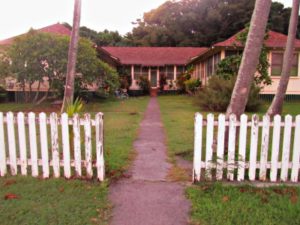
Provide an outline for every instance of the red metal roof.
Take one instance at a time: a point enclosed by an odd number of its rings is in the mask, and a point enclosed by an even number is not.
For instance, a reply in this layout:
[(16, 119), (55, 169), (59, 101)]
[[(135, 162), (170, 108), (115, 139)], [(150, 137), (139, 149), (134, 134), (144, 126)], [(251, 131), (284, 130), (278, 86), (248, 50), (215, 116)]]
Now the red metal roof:
[(111, 56), (118, 59), (122, 65), (136, 65), (153, 66), (174, 65), (185, 65), (188, 63), (189, 59), (198, 55), (202, 54), (208, 48), (196, 47), (100, 47), (100, 51), (102, 49), (108, 53)]
[[(265, 45), (270, 48), (285, 48), (287, 40), (287, 36), (278, 32), (270, 31), (268, 33), (269, 38), (265, 41)], [(217, 43), (212, 46), (216, 46), (223, 47), (238, 46), (242, 46), (240, 42), (237, 40), (237, 36), (241, 31), (236, 34), (228, 39), (222, 42)], [(295, 48), (300, 48), (300, 40), (297, 39), (295, 43)]]
[[(36, 30), (39, 32), (50, 33), (54, 34), (61, 35), (71, 36), (71, 30), (66, 27), (63, 25), (59, 23), (58, 23), (39, 29)], [(0, 45), (8, 45), (12, 44), (12, 43), (17, 36), (13, 37), (0, 41)]]

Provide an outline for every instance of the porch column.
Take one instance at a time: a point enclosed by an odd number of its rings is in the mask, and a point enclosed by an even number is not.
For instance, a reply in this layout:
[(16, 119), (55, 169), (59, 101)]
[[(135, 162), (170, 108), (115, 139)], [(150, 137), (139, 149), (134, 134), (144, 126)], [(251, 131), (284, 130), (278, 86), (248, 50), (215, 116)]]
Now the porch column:
[(177, 66), (174, 65), (174, 81), (178, 80), (177, 79)]
[(159, 72), (159, 67), (157, 67), (157, 87), (161, 86), (160, 85), (160, 81)]
[(226, 55), (225, 54), (225, 50), (222, 50), (221, 53), (220, 60), (221, 60), (225, 59)]
[(132, 81), (131, 88), (134, 88), (136, 83), (135, 84), (134, 75), (134, 65), (131, 65), (131, 79)]

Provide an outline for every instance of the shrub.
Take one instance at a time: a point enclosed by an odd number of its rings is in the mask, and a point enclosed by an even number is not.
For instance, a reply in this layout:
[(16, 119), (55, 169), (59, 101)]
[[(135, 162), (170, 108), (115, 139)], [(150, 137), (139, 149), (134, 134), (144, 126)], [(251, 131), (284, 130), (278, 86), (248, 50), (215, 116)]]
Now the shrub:
[(140, 76), (138, 82), (139, 87), (140, 87), (143, 92), (143, 94), (148, 94), (150, 93), (150, 89), (151, 87), (150, 82), (147, 77), (143, 76)]
[(159, 82), (160, 87), (159, 85), (160, 92), (161, 91), (165, 90), (164, 89), (164, 87), (167, 83), (167, 79), (166, 75), (162, 74), (161, 74)]
[(177, 77), (176, 84), (177, 88), (182, 92), (185, 92), (186, 89), (185, 84), (186, 81), (191, 79), (192, 74), (194, 69), (193, 67), (189, 67), (183, 74), (181, 74)]
[[(234, 86), (236, 79), (236, 77), (226, 80), (218, 76), (212, 76), (209, 80), (207, 86), (202, 89), (199, 93), (197, 97), (197, 102), (200, 107), (204, 110), (208, 111), (221, 112), (225, 112), (230, 102), (231, 96)], [(260, 108), (261, 104), (259, 97), (260, 88), (253, 83), (250, 90), (248, 101), (246, 108), (246, 111), (256, 111)]]
[(186, 92), (190, 94), (194, 94), (198, 89), (201, 85), (201, 81), (198, 79), (191, 78), (191, 79), (185, 81), (184, 83)]

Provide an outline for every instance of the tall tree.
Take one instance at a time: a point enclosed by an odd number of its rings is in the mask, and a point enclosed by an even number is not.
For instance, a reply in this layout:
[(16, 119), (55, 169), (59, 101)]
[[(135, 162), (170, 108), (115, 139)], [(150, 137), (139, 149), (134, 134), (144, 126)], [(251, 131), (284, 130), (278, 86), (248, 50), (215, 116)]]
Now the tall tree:
[[(255, 3), (255, 0), (181, 0), (177, 1), (167, 1), (157, 8), (145, 13), (142, 19), (137, 19), (135, 28), (123, 38), (123, 43), (127, 45), (140, 46), (209, 46), (216, 42), (223, 41), (243, 29), (246, 24), (250, 22)], [(268, 21), (269, 29), (286, 34), (288, 31), (288, 19), (291, 12), (291, 8), (285, 8), (283, 3), (273, 2), (270, 15)]]
[(250, 25), (250, 29), (247, 38), (246, 45), (244, 50), (242, 59), (234, 89), (232, 94), (230, 103), (227, 110), (226, 115), (235, 114), (239, 117), (245, 110), (252, 81), (253, 81), (260, 55), (263, 44), (265, 33), (267, 23), (271, 5), (272, 1), (270, 0), (256, 0), (255, 7), (252, 16)]
[(67, 72), (65, 90), (63, 103), (61, 111), (64, 111), (68, 103), (73, 102), (74, 94), (74, 85), (76, 69), (77, 52), (78, 48), (79, 34), (80, 25), (81, 9), (81, 0), (75, 0), (74, 9), (73, 23), (71, 39), (69, 47), (68, 58)]
[(296, 36), (298, 21), (299, 4), (299, 0), (293, 0), (292, 13), (291, 13), (289, 26), (288, 37), (286, 45), (286, 48), (284, 53), (282, 70), (281, 72), (281, 76), (277, 90), (277, 91), (271, 105), (268, 110), (267, 113), (268, 115), (273, 116), (277, 114), (281, 114), (283, 105), (284, 99), (288, 85), (291, 71), (294, 54), (294, 48)]

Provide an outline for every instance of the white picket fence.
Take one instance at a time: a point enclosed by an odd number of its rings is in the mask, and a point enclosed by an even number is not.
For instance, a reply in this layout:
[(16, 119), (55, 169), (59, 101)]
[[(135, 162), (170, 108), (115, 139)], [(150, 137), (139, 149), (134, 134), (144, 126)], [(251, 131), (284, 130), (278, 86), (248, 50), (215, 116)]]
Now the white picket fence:
[[(61, 177), (61, 166), (65, 178), (78, 177), (84, 177), (90, 179), (93, 177), (93, 169), (95, 166), (98, 180), (103, 181), (105, 173), (103, 145), (103, 113), (97, 113), (94, 120), (92, 120), (90, 114), (85, 114), (83, 119), (77, 114), (70, 118), (65, 113), (59, 116), (55, 113), (51, 113), (49, 117), (44, 113), (37, 115), (31, 112), (26, 115), (20, 111), (16, 116), (10, 111), (5, 115), (0, 111), (0, 176), (4, 176), (9, 172), (14, 176), (20, 171), (21, 175), (28, 175), (31, 168), (31, 174), (34, 178), (40, 176), (39, 171), (41, 169), (43, 178), (49, 178), (52, 173), (55, 178)], [(95, 150), (96, 159), (93, 161), (93, 146)], [(95, 132), (94, 138), (92, 135), (93, 128)], [(80, 130), (84, 130), (84, 135), (83, 137)], [(84, 152), (82, 152), (82, 146), (84, 146)]]
[[(194, 149), (193, 178), (194, 182), (202, 180), (218, 180), (241, 181), (248, 180), (253, 181), (257, 180), (261, 181), (282, 182), (299, 182), (300, 140), (300, 115), (296, 116), (295, 121), (290, 115), (286, 115), (283, 120), (278, 114), (272, 121), (269, 116), (264, 116), (260, 122), (258, 115), (254, 115), (248, 120), (248, 115), (242, 115), (238, 121), (235, 115), (230, 116), (227, 122), (224, 114), (220, 114), (216, 121), (213, 114), (208, 114), (206, 121), (201, 114), (196, 113), (195, 118), (195, 126)], [(225, 136), (228, 132), (228, 141), (225, 145)]]

